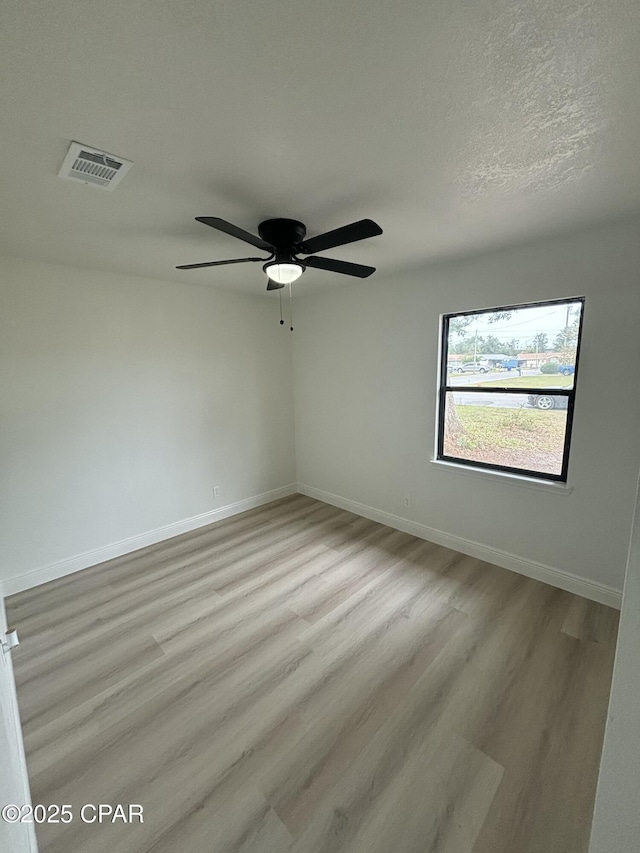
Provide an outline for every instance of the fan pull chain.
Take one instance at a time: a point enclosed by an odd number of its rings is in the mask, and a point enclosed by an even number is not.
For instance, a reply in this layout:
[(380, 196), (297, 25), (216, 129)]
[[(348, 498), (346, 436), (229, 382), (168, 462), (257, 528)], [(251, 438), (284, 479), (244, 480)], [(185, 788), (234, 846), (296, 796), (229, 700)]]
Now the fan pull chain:
[(293, 318), (292, 295), (292, 283), (289, 283), (289, 296), (290, 318), (290, 331), (293, 332)]
[(279, 290), (280, 315), (280, 325), (284, 325), (283, 315), (282, 302), (282, 290)]

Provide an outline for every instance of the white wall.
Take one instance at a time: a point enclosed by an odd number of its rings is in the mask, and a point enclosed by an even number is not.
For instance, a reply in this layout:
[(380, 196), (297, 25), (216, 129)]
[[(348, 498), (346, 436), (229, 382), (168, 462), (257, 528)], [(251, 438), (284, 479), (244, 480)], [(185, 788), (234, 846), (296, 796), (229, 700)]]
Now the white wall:
[[(2, 504), (0, 515), (0, 578), (10, 578), (285, 485), (295, 482), (290, 334), (279, 326), (276, 303), (263, 297), (231, 294), (212, 289), (0, 258), (0, 473)], [(221, 497), (214, 501), (211, 487), (220, 485)]]
[(638, 652), (640, 648), (640, 501), (637, 501), (633, 533), (630, 546), (610, 703), (597, 791), (590, 849), (590, 853), (636, 853), (640, 844), (640, 739), (638, 731), (640, 700), (640, 666)]
[[(305, 296), (297, 301), (294, 366), (298, 482), (499, 550), (615, 588), (622, 586), (640, 455), (640, 397), (638, 393), (640, 297), (640, 220), (636, 218), (610, 227), (431, 267), (394, 279), (377, 278)], [(466, 473), (455, 473), (430, 463), (434, 445), (439, 315), (444, 313), (577, 295), (586, 295), (580, 376), (578, 384), (569, 477), (574, 492), (563, 496)], [(411, 509), (404, 509), (403, 496), (411, 495)]]
[[(633, 388), (640, 359), (637, 328), (640, 315), (640, 219), (454, 263), (430, 266), (394, 280), (378, 278), (304, 295), (304, 282), (298, 289), (294, 335), (279, 326), (275, 300), (143, 279), (0, 258), (0, 543), (0, 580), (30, 572), (297, 481), (429, 527), (618, 589), (622, 584), (640, 449), (640, 397)], [(565, 496), (444, 470), (429, 463), (434, 441), (439, 314), (446, 312), (573, 295), (586, 295), (582, 359), (570, 470), (571, 495)], [(297, 478), (293, 458), (291, 339), (294, 344)], [(221, 499), (213, 501), (212, 485), (221, 485)], [(402, 505), (405, 494), (411, 495), (411, 510)]]
[[(0, 648), (0, 755), (2, 759), (0, 778), (0, 805), (31, 805), (30, 789), (23, 743), (11, 656), (11, 652)], [(0, 850), (15, 853), (36, 853), (37, 847), (34, 825), (17, 823), (9, 824), (0, 818)], [(5, 640), (7, 627), (4, 600), (0, 593), (0, 643)]]

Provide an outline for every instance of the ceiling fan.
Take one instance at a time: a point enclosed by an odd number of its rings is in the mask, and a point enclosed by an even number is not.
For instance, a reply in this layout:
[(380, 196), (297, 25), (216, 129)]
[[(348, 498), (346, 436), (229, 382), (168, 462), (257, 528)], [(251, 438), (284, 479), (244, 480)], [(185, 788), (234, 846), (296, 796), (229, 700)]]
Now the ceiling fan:
[[(177, 266), (177, 269), (192, 269), (248, 262), (263, 262), (263, 270), (268, 276), (267, 290), (278, 290), (298, 279), (307, 267), (315, 268), (361, 278), (365, 278), (376, 272), (374, 267), (323, 257), (313, 256), (318, 252), (382, 234), (382, 230), (372, 219), (364, 219), (306, 240), (306, 226), (299, 221), (283, 218), (268, 219), (259, 224), (258, 237), (220, 218), (214, 217), (195, 217), (197, 221), (244, 241), (263, 251), (270, 253), (268, 257), (249, 257)], [(312, 256), (304, 259), (298, 258), (299, 254)]]

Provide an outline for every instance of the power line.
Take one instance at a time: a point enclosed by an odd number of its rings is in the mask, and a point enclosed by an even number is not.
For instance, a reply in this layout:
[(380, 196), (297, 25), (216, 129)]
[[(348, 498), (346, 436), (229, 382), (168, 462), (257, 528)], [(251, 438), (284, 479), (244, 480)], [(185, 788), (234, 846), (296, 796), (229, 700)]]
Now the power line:
[[(535, 332), (520, 333), (520, 335), (512, 334), (508, 332), (496, 332), (487, 330), (486, 332), (478, 332), (479, 337), (485, 337), (483, 338), (493, 337), (504, 340), (509, 340), (513, 338), (526, 339), (534, 339), (538, 334), (555, 335), (564, 333), (564, 326), (557, 328), (553, 328), (539, 329)], [(472, 340), (475, 335), (466, 335), (459, 340)], [(454, 337), (459, 337), (454, 333), (450, 333), (450, 340)]]
[[(556, 308), (537, 317), (526, 318), (518, 321), (506, 321), (510, 324), (507, 326), (499, 326), (495, 327), (495, 331), (505, 332), (514, 327), (526, 324), (534, 324), (543, 319), (550, 316), (557, 316), (560, 323), (558, 330), (565, 328), (565, 318), (564, 313), (566, 309), (567, 305), (559, 305)], [(487, 330), (493, 328), (487, 319)], [(575, 319), (580, 316), (580, 312), (573, 318)], [(476, 330), (479, 321), (476, 321)], [(491, 316), (489, 312), (487, 316)]]

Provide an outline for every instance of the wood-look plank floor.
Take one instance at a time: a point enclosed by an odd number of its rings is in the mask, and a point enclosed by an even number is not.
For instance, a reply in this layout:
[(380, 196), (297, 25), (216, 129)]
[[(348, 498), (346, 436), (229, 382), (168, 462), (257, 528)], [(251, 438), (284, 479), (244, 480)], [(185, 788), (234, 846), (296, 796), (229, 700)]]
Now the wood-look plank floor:
[[(13, 653), (33, 801), (73, 805), (73, 823), (37, 826), (41, 853), (507, 853), (586, 853), (609, 692), (618, 616), (613, 610), (298, 495), (14, 596), (7, 603), (10, 622), (19, 628), (21, 644)], [(82, 824), (78, 812), (84, 803), (142, 804), (144, 824)]]

